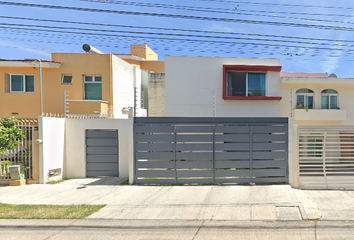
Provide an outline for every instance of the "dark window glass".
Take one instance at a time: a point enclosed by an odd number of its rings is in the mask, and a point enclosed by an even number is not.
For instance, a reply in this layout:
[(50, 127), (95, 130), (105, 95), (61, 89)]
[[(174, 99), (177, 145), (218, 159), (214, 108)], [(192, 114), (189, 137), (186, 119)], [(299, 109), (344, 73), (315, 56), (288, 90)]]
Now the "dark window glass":
[(71, 84), (72, 82), (72, 76), (70, 75), (64, 75), (62, 79), (62, 83), (65, 84)]
[(24, 82), (23, 75), (11, 75), (11, 91), (18, 92), (22, 92), (24, 91), (23, 86), (24, 88), (23, 80)]
[(228, 96), (246, 96), (246, 72), (228, 72)]
[(30, 75), (28, 75), (25, 77), (26, 81), (26, 92), (34, 92), (34, 76)]

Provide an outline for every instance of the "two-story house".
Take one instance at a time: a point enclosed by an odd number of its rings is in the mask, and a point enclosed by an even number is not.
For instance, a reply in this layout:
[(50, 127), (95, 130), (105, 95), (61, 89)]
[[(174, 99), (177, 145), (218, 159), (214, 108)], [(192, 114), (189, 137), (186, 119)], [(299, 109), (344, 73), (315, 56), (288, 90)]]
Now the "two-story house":
[[(289, 73), (281, 72), (280, 59), (203, 57), (188, 57), (166, 56), (165, 61), (166, 66), (165, 99), (165, 112), (167, 117), (213, 117), (262, 118), (288, 118), (288, 138), (286, 150), (288, 154), (288, 173), (289, 181), (292, 186), (304, 188), (354, 188), (354, 109), (353, 105), (354, 79), (337, 78), (335, 74), (319, 73)], [(281, 150), (275, 149), (263, 151), (265, 157), (267, 151), (274, 152)], [(256, 140), (251, 137), (250, 145)], [(252, 160), (252, 150), (243, 149), (249, 151)], [(270, 141), (270, 145), (278, 141)]]
[(339, 78), (334, 74), (329, 75), (326, 73), (281, 73), (280, 82), (282, 100), (280, 115), (284, 117), (288, 117), (292, 123), (294, 134), (296, 140), (292, 146), (294, 163), (298, 173), (298, 186), (305, 188), (354, 188), (354, 110), (353, 106), (354, 78)]
[(164, 61), (158, 61), (158, 55), (145, 45), (131, 45), (131, 55), (73, 53), (52, 53), (52, 61), (30, 59), (22, 60), (0, 60), (0, 101), (1, 105), (0, 112), (0, 117), (35, 118), (40, 116), (42, 111), (45, 114), (80, 116), (123, 118), (127, 117), (122, 112), (122, 108), (135, 107), (137, 115), (148, 115), (143, 109), (148, 109), (148, 80), (151, 73), (164, 73)]

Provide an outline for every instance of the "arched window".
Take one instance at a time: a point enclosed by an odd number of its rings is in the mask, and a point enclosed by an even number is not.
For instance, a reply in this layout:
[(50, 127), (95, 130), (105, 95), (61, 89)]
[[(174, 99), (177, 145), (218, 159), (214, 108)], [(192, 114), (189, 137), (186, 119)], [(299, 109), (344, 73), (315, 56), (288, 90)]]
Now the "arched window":
[(326, 89), (321, 92), (321, 108), (324, 109), (337, 109), (338, 107), (338, 93), (336, 90), (330, 89)]
[(297, 100), (296, 107), (297, 108), (302, 108), (313, 109), (314, 103), (314, 91), (311, 90), (306, 88), (303, 88), (296, 91)]

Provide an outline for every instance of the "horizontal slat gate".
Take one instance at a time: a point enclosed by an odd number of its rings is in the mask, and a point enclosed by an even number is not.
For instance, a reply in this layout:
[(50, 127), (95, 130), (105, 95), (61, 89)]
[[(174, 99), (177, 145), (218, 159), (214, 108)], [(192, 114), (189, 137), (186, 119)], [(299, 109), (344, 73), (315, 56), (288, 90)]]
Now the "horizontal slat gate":
[(86, 130), (86, 177), (93, 177), (104, 176), (119, 177), (118, 150), (118, 130)]
[(288, 183), (288, 153), (287, 149), (288, 143), (288, 127), (286, 118), (268, 118), (264, 119), (254, 118), (146, 118), (137, 118), (134, 125), (135, 161), (135, 183), (148, 184), (161, 184), (168, 183), (172, 184), (189, 183), (233, 183), (237, 184), (250, 183)]
[(325, 129), (312, 130), (300, 129), (298, 132), (299, 166), (300, 184), (300, 188), (307, 189), (354, 189), (354, 129), (325, 130)]

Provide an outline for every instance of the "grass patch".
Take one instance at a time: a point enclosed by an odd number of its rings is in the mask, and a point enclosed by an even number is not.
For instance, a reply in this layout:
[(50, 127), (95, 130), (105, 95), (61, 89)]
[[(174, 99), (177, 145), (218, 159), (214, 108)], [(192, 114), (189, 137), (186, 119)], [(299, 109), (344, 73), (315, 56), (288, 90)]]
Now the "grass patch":
[(120, 185), (129, 185), (129, 180), (127, 180), (122, 182), (121, 181)]
[(83, 219), (89, 216), (95, 212), (96, 212), (107, 205), (25, 205), (3, 204), (0, 203), (0, 219)]
[(58, 184), (64, 182), (68, 180), (71, 180), (69, 179), (59, 179), (61, 180), (51, 181), (50, 181), (45, 184), (55, 185), (53, 184)]

